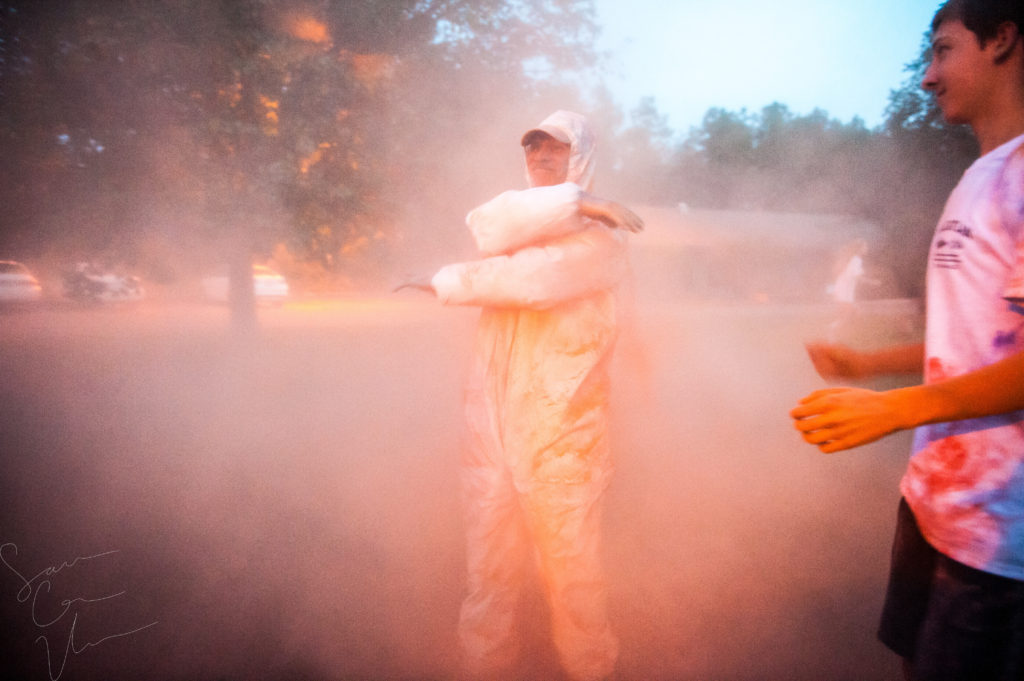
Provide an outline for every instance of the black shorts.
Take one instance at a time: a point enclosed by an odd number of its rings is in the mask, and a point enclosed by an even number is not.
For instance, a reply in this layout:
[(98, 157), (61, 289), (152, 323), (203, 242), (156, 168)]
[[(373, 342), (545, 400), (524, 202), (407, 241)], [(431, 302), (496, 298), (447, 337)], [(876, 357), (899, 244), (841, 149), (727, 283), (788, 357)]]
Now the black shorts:
[(1024, 677), (1024, 582), (987, 573), (959, 563), (938, 552), (926, 542), (907, 503), (901, 499), (893, 548), (890, 578), (878, 634), (881, 641), (909, 663), (915, 681), (961, 681), (966, 679), (981, 681), (1021, 681)]

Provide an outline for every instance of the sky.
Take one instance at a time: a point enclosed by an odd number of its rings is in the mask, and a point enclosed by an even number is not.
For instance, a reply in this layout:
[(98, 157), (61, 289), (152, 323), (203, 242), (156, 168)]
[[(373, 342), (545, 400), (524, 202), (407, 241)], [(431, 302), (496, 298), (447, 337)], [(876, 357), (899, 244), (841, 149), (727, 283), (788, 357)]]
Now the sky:
[(903, 67), (919, 55), (921, 43), (940, 0), (733, 0), (724, 3), (701, 0), (596, 0), (598, 19), (604, 26), (600, 47), (611, 53), (611, 77), (606, 81), (625, 110), (630, 112), (643, 97), (651, 96), (674, 130), (684, 134), (699, 124), (710, 107), (757, 112), (773, 102), (783, 103), (795, 114), (804, 115), (819, 107), (843, 123), (859, 116), (869, 128), (881, 124), (890, 91), (899, 88), (908, 76)]

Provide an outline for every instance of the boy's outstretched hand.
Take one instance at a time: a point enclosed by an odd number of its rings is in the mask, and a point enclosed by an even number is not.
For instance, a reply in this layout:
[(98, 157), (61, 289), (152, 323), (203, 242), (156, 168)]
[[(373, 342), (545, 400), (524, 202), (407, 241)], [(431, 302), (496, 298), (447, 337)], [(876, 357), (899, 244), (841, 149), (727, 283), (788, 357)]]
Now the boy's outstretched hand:
[(830, 388), (813, 392), (803, 398), (789, 414), (794, 420), (794, 427), (801, 432), (803, 439), (826, 453), (841, 451), (869, 443), (906, 427), (899, 415), (904, 413), (904, 390), (876, 391), (859, 388)]
[(867, 372), (863, 365), (860, 353), (846, 346), (838, 344), (808, 343), (805, 347), (812, 362), (817, 372), (826, 380), (843, 379), (855, 379), (864, 377)]

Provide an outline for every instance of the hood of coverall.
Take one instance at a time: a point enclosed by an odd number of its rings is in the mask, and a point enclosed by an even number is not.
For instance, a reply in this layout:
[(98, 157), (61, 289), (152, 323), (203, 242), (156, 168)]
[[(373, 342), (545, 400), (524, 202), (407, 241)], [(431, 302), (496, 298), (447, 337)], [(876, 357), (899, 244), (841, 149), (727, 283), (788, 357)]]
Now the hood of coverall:
[(569, 111), (558, 110), (547, 117), (536, 127), (526, 132), (521, 139), (524, 143), (533, 131), (540, 131), (550, 135), (561, 142), (570, 144), (570, 155), (568, 172), (566, 181), (575, 183), (583, 189), (588, 191), (592, 189), (594, 166), (594, 154), (596, 143), (596, 137), (583, 115)]

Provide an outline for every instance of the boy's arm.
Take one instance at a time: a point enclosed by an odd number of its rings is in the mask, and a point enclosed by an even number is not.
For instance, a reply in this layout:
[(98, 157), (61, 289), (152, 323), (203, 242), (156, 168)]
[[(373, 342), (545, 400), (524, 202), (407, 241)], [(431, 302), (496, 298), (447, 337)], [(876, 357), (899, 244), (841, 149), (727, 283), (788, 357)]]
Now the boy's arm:
[(790, 412), (804, 440), (819, 447), (822, 452), (835, 452), (871, 442), (891, 433), (926, 424), (990, 416), (1024, 409), (1024, 351), (972, 372), (934, 383), (880, 392), (853, 388), (836, 388), (816, 391), (806, 397)]
[(924, 353), (924, 343), (902, 345), (869, 352), (858, 351), (841, 344), (809, 343), (806, 348), (816, 370), (825, 380), (844, 379), (859, 379), (888, 374), (920, 373), (923, 369)]

